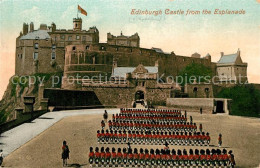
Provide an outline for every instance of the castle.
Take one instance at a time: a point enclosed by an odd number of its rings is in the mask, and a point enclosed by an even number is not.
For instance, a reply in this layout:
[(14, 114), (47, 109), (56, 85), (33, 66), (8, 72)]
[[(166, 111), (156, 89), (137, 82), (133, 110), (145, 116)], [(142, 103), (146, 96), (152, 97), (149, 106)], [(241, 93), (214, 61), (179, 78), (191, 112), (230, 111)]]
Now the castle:
[[(212, 70), (214, 76), (218, 76), (218, 81), (236, 81), (239, 76), (243, 76), (243, 81), (247, 81), (247, 64), (242, 61), (239, 49), (235, 54), (227, 55), (221, 54), (220, 60), (216, 63), (212, 62), (210, 53), (203, 57), (199, 54), (195, 53), (190, 56), (183, 56), (175, 54), (174, 52), (168, 53), (159, 48), (154, 48), (149, 49), (140, 47), (140, 39), (137, 33), (131, 36), (126, 36), (121, 32), (121, 36), (115, 36), (107, 32), (107, 43), (99, 43), (99, 30), (95, 27), (90, 27), (89, 30), (82, 30), (82, 18), (73, 18), (73, 29), (69, 30), (61, 29), (56, 29), (56, 25), (53, 22), (50, 27), (45, 24), (41, 24), (39, 30), (34, 30), (33, 23), (23, 25), (23, 31), (16, 40), (16, 54), (15, 71), (16, 75), (31, 75), (35, 73), (48, 73), (63, 72), (62, 89), (69, 90), (76, 90), (91, 91), (95, 93), (101, 103), (105, 105), (115, 105), (124, 104), (131, 106), (135, 100), (142, 100), (147, 104), (164, 104), (167, 98), (178, 97), (214, 98), (214, 89), (212, 84), (189, 84), (182, 88), (175, 83), (158, 83), (157, 78), (162, 75), (169, 76), (177, 76), (179, 72), (192, 63), (202, 64)], [(89, 78), (102, 76), (102, 80), (94, 79), (99, 82), (94, 82)], [(108, 83), (106, 79), (110, 79)]]

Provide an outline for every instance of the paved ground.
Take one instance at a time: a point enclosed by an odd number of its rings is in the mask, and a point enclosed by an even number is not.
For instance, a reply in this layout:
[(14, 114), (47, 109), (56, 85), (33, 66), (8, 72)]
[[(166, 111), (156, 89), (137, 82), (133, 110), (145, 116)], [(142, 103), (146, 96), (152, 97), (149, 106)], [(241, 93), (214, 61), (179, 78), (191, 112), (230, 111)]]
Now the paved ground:
[[(44, 131), (51, 126), (65, 117), (81, 115), (101, 114), (104, 113), (104, 109), (86, 109), (84, 110), (72, 110), (68, 111), (50, 112), (45, 114), (31, 122), (23, 124), (2, 134), (0, 138), (0, 149), (3, 149), (4, 156), (6, 156), (18, 148)], [(109, 113), (113, 111), (114, 112), (119, 112), (119, 109), (111, 109), (106, 111), (110, 112)]]
[[(4, 149), (10, 152), (17, 148), (26, 142), (26, 144), (17, 149), (4, 159), (4, 167), (34, 168), (39, 167), (47, 168), (48, 167), (62, 167), (61, 152), (62, 141), (66, 139), (71, 151), (71, 155), (68, 162), (70, 167), (88, 167), (88, 154), (90, 146), (100, 146), (111, 147), (116, 145), (101, 145), (97, 143), (96, 134), (96, 130), (100, 128), (100, 122), (102, 119), (103, 110), (81, 110), (77, 111), (73, 111), (53, 113), (48, 113), (42, 116), (42, 119), (38, 119), (33, 123), (26, 123), (25, 126), (18, 127), (7, 135), (8, 132), (4, 134), (3, 140), (5, 139)], [(214, 148), (217, 143), (217, 138), (219, 133), (222, 133), (223, 137), (223, 146), (228, 150), (232, 149), (235, 155), (236, 162), (238, 167), (246, 167), (244, 168), (258, 167), (260, 162), (260, 119), (255, 119), (222, 115), (202, 115), (195, 113), (190, 113), (193, 117), (193, 121), (197, 123), (197, 124), (202, 123), (205, 131), (211, 133), (212, 142), (210, 148)], [(177, 146), (170, 146), (170, 148), (183, 149), (195, 148), (197, 147)], [(162, 146), (146, 146), (143, 148), (162, 148)], [(11, 147), (10, 143), (7, 140), (8, 137), (16, 147)], [(118, 109), (109, 110), (110, 113), (119, 111)], [(126, 147), (126, 145), (118, 145), (115, 147)], [(17, 135), (21, 136), (17, 140), (14, 139)], [(142, 146), (134, 145), (138, 148)], [(66, 116), (72, 116), (70, 117), (62, 118)], [(59, 121), (55, 125), (55, 121)], [(40, 127), (41, 131), (38, 131)]]

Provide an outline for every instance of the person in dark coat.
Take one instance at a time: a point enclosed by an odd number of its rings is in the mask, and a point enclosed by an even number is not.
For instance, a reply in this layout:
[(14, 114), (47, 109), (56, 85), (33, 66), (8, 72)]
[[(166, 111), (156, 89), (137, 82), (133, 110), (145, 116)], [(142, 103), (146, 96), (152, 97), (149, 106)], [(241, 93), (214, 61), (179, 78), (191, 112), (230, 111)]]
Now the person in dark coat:
[(108, 114), (106, 110), (105, 111), (103, 115), (104, 121), (107, 122), (108, 116)]
[(63, 141), (62, 152), (63, 166), (67, 166), (67, 159), (69, 159), (69, 151), (70, 153), (69, 148), (65, 140)]

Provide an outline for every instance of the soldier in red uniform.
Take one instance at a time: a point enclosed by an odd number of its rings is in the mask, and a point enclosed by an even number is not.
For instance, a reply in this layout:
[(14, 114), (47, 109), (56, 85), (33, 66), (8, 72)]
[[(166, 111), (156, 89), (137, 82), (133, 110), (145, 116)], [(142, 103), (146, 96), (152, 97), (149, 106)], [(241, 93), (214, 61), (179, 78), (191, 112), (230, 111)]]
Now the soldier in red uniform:
[(115, 164), (117, 160), (117, 154), (115, 149), (113, 146), (111, 156), (111, 160), (112, 164)]
[(205, 150), (201, 149), (200, 152), (200, 163), (202, 166), (206, 166), (206, 162), (207, 164), (206, 159), (207, 158), (205, 154)]
[(128, 155), (126, 148), (123, 148), (123, 163), (126, 164), (127, 163)]
[(110, 150), (107, 146), (106, 151), (105, 157), (106, 161), (106, 164), (109, 164), (110, 163), (111, 155)]
[(140, 149), (139, 156), (139, 162), (142, 166), (145, 162), (145, 156), (144, 151), (141, 147)]
[(137, 148), (134, 148), (134, 153), (133, 156), (135, 165), (136, 164), (138, 164), (139, 160), (139, 156)]
[(132, 149), (130, 147), (128, 150), (128, 155), (127, 156), (128, 162), (129, 164), (133, 164), (133, 156)]
[(229, 162), (231, 167), (234, 168), (236, 164), (235, 162), (235, 158), (233, 154), (232, 155), (232, 150), (231, 150), (227, 153), (229, 153)]
[(120, 164), (122, 163), (123, 155), (121, 152), (121, 148), (118, 148), (117, 157), (116, 155), (117, 161), (117, 163)]
[(99, 149), (97, 146), (95, 149), (95, 164), (98, 164), (100, 160), (101, 154), (100, 156)]
[(185, 166), (187, 166), (189, 162), (188, 155), (187, 151), (186, 150), (185, 148), (183, 151), (182, 161), (183, 160)]
[(104, 165), (105, 163), (105, 158), (106, 154), (104, 148), (104, 147), (101, 148), (100, 159), (102, 164)]
[(193, 151), (191, 148), (189, 151), (188, 161), (189, 159), (189, 164), (190, 166), (194, 165), (194, 158)]
[(206, 149), (206, 158), (207, 166), (210, 166), (211, 162), (211, 153), (209, 149)]
[(178, 156), (177, 154), (178, 162), (178, 164), (181, 165), (183, 165), (184, 162), (183, 161), (182, 152), (179, 148), (177, 152)]
[(225, 150), (224, 148), (222, 152), (223, 156), (224, 166), (227, 166), (229, 161), (229, 157), (228, 156), (226, 148)]
[(92, 164), (93, 164), (95, 157), (95, 153), (94, 155), (93, 148), (91, 146), (90, 148), (89, 151), (90, 149), (89, 156), (89, 163)]
[(101, 126), (103, 130), (105, 127), (105, 123), (103, 119), (101, 122)]
[(150, 149), (150, 161), (151, 165), (155, 165), (156, 163), (156, 157), (154, 153), (154, 150), (152, 149)]
[(200, 150), (196, 149), (195, 150), (194, 160), (196, 165), (199, 165), (200, 161), (200, 158), (199, 151)]
[(149, 165), (150, 163), (150, 157), (149, 150), (147, 149), (145, 149), (145, 154), (144, 158), (145, 162), (145, 165)]
[(158, 149), (157, 148), (155, 152), (156, 154), (155, 158), (156, 162), (157, 165), (161, 165), (161, 159), (160, 150)]

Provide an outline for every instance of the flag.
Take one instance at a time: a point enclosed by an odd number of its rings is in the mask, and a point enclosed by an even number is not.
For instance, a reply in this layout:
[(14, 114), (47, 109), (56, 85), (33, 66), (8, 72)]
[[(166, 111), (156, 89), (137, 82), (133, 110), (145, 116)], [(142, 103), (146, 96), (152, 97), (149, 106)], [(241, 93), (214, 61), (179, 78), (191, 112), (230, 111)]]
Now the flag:
[(78, 12), (79, 12), (84, 15), (87, 16), (87, 12), (78, 5)]

